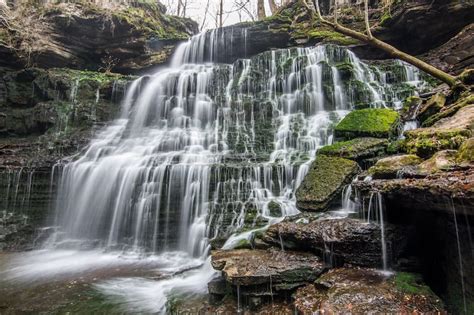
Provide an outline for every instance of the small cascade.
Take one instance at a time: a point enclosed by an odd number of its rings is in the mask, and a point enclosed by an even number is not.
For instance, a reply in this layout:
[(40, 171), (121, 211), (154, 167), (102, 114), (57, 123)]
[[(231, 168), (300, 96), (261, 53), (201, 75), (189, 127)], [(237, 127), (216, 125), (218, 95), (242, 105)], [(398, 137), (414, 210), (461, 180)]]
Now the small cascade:
[(385, 228), (384, 211), (383, 198), (381, 192), (373, 192), (370, 196), (368, 208), (368, 212), (367, 221), (368, 223), (372, 222), (376, 222), (380, 225), (381, 235), (381, 239), (382, 263), (383, 271), (388, 271), (387, 245), (385, 237)]
[(459, 267), (460, 279), (463, 301), (464, 313), (466, 314), (468, 313), (467, 308), (466, 293), (464, 275), (463, 259), (462, 255), (461, 244), (458, 225), (457, 218), (456, 209), (452, 200), (450, 200), (450, 208), (452, 209), (456, 235), (456, 242), (458, 255)]

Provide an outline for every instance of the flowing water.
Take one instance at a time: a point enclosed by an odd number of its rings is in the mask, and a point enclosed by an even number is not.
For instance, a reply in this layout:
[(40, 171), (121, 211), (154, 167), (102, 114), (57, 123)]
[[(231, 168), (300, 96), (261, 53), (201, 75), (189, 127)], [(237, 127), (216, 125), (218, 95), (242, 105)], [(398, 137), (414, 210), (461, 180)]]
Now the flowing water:
[(223, 51), (219, 32), (212, 32), (195, 37), (177, 49), (170, 68), (139, 78), (130, 85), (123, 101), (121, 117), (99, 132), (82, 155), (57, 165), (54, 176), (58, 178), (58, 192), (53, 223), (57, 230), (41, 251), (32, 253), (28, 263), (10, 270), (9, 276), (18, 281), (49, 275), (53, 276), (119, 266), (144, 264), (168, 277), (160, 281), (148, 278), (115, 278), (97, 283), (95, 288), (107, 295), (124, 301), (129, 311), (154, 312), (165, 309), (168, 295), (177, 292), (205, 292), (207, 283), (214, 275), (208, 256), (210, 239), (229, 238), (224, 248), (230, 248), (240, 240), (251, 236), (251, 232), (239, 233), (244, 230), (260, 229), (285, 217), (297, 214), (295, 192), (306, 174), (318, 148), (332, 142), (332, 127), (351, 110), (363, 104), (374, 107), (397, 107), (402, 99), (414, 92), (415, 80), (412, 69), (404, 64), (395, 63), (382, 69), (362, 62), (349, 50), (332, 45), (270, 51), (229, 64), (211, 63)]

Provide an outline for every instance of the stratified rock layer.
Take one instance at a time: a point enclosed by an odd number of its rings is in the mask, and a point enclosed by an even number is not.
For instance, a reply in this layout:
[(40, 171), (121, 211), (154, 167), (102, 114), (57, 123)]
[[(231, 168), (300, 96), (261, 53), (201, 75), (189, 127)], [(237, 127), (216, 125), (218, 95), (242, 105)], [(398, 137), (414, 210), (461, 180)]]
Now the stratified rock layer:
[[(272, 225), (262, 237), (265, 242), (276, 246), (280, 246), (292, 250), (305, 250), (317, 253), (322, 256), (327, 256), (335, 264), (340, 265), (346, 263), (363, 266), (376, 267), (380, 267), (382, 263), (381, 230), (380, 225), (356, 219), (342, 218), (330, 218), (328, 219), (318, 219), (308, 223), (288, 221)], [(388, 224), (385, 228), (385, 236), (388, 247), (388, 257), (390, 261), (395, 261), (406, 246), (405, 229)]]

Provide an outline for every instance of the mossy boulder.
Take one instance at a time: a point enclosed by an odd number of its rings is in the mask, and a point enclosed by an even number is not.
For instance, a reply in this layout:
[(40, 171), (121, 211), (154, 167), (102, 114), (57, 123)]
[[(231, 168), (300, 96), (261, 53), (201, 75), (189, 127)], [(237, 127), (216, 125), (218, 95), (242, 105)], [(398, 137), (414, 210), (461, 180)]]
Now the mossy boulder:
[(421, 173), (432, 174), (441, 171), (446, 171), (452, 169), (456, 164), (456, 157), (457, 151), (453, 150), (444, 150), (436, 153), (429, 159), (421, 163), (418, 168)]
[(417, 116), (418, 120), (423, 123), (424, 122), (430, 117), (435, 114), (436, 114), (442, 110), (446, 103), (446, 99), (445, 95), (441, 93), (436, 93), (438, 94), (433, 95), (428, 101), (422, 104), (418, 111)]
[(469, 138), (471, 139), (466, 140), (461, 146), (457, 154), (456, 159), (457, 163), (461, 164), (461, 165), (474, 163), (474, 138)]
[(442, 150), (457, 150), (467, 139), (471, 137), (474, 126), (474, 104), (460, 108), (454, 116), (442, 119), (429, 128), (421, 128), (405, 132), (406, 141), (405, 144), (406, 151), (411, 154), (415, 154), (422, 157), (430, 157), (435, 153)]
[(350, 183), (360, 170), (358, 164), (352, 160), (336, 157), (331, 157), (323, 155), (318, 155), (305, 178), (296, 193), (297, 205), (300, 209), (307, 211), (325, 211), (336, 202), (340, 201), (340, 194), (344, 186)]
[(375, 109), (372, 108), (368, 109), (355, 110), (348, 114), (335, 128), (335, 138), (348, 140), (360, 137), (391, 138), (397, 135), (397, 128), (399, 121), (399, 115), (396, 111), (389, 109)]
[(346, 141), (338, 142), (332, 145), (326, 146), (320, 149), (317, 153), (328, 156), (335, 156), (348, 159), (359, 161), (369, 158), (372, 158), (384, 154), (386, 148), (389, 142), (385, 139), (373, 138), (357, 138), (352, 140)]
[(415, 155), (399, 155), (395, 156), (391, 156), (380, 160), (372, 167), (368, 171), (371, 176), (375, 179), (387, 179), (396, 178), (400, 172), (407, 171), (412, 167), (419, 165), (422, 161), (422, 159)]
[(431, 116), (425, 120), (422, 124), (423, 127), (428, 127), (432, 126), (436, 123), (442, 119), (446, 118), (451, 117), (457, 113), (460, 109), (470, 105), (474, 105), (474, 94), (470, 93), (471, 92), (466, 92), (459, 97), (456, 101), (448, 106), (444, 106), (439, 112)]

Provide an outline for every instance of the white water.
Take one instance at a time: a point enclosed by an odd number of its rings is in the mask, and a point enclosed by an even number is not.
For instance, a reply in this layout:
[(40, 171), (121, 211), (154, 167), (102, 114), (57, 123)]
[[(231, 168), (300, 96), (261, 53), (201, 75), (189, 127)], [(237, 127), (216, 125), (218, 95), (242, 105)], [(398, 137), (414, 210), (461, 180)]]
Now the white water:
[[(98, 133), (83, 155), (55, 169), (60, 177), (54, 224), (58, 230), (50, 240), (46, 249), (22, 258), (7, 274), (13, 281), (76, 274), (116, 266), (150, 264), (159, 270), (171, 273), (193, 266), (203, 267), (162, 281), (141, 278), (125, 278), (108, 280), (96, 286), (100, 291), (125, 301), (130, 311), (157, 312), (164, 310), (168, 295), (177, 292), (206, 292), (207, 282), (215, 276), (208, 259), (209, 239), (220, 236), (230, 237), (224, 248), (231, 248), (242, 239), (251, 237), (251, 232), (233, 234), (245, 225), (252, 225), (257, 230), (286, 216), (297, 214), (294, 193), (306, 174), (318, 148), (332, 142), (332, 128), (359, 101), (348, 83), (341, 80), (337, 65), (349, 61), (355, 71), (355, 77), (368, 93), (365, 100), (372, 106), (393, 106), (395, 93), (387, 93), (391, 88), (380, 71), (376, 73), (349, 51), (331, 46), (272, 51), (250, 59), (240, 60), (231, 65), (203, 63), (219, 54), (221, 48), (219, 31), (210, 36), (200, 35), (178, 48), (170, 68), (138, 79), (131, 84), (123, 101), (121, 117)], [(248, 223), (248, 215), (253, 211), (264, 223), (259, 226), (256, 221)], [(273, 202), (280, 206), (280, 213), (271, 215), (269, 204)]]

